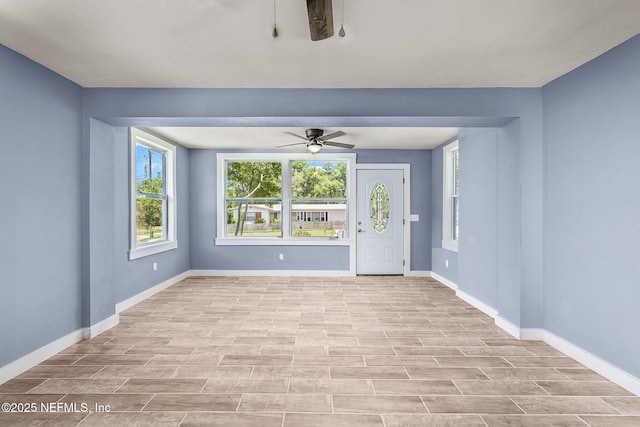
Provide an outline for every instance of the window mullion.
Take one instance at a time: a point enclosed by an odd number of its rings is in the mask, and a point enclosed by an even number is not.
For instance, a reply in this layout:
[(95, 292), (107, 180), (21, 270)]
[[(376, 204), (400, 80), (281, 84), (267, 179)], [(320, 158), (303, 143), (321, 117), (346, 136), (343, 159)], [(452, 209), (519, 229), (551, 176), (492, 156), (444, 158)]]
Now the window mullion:
[(282, 235), (283, 239), (287, 239), (291, 237), (291, 200), (292, 192), (291, 188), (292, 184), (291, 179), (291, 161), (283, 160), (282, 163), (282, 191), (281, 214)]

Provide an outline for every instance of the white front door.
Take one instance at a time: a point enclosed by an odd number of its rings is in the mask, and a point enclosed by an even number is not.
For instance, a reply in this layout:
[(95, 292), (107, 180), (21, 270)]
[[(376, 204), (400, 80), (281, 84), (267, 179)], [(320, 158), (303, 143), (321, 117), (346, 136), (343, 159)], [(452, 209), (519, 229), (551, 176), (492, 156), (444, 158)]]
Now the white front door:
[(404, 198), (403, 179), (404, 171), (400, 169), (384, 169), (380, 170), (358, 169), (357, 174), (357, 269), (357, 274), (367, 274), (386, 275), (403, 274), (404, 270), (403, 254), (404, 242), (403, 222), (404, 218)]

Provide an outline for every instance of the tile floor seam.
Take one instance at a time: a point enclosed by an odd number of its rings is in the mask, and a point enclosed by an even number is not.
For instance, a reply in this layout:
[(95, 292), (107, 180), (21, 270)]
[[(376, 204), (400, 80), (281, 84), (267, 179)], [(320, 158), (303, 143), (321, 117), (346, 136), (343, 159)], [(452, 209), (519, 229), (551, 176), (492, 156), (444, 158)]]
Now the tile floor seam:
[(148, 405), (155, 397), (158, 394), (156, 393), (151, 393), (151, 396), (147, 402), (142, 406), (138, 412), (143, 412), (144, 410)]
[(242, 393), (235, 410), (236, 413), (239, 413), (240, 411), (239, 409), (244, 398), (246, 393)]
[(417, 396), (419, 397), (423, 405), (424, 406), (427, 413), (427, 414), (431, 414), (431, 411), (430, 411), (428, 406), (424, 400), (422, 395)]
[(460, 388), (459, 388), (457, 383), (456, 380), (452, 379), (451, 381), (455, 387), (458, 391), (460, 396), (465, 395)]
[(543, 387), (537, 382), (541, 380), (533, 380), (533, 381), (536, 385), (537, 386), (544, 391), (544, 393), (548, 396), (552, 396), (552, 394), (550, 393)]
[(184, 416), (183, 416), (178, 425), (179, 427), (182, 426), (182, 425), (187, 417), (188, 416), (188, 412), (185, 412)]
[[(610, 404), (606, 401), (600, 396), (598, 396), (598, 399), (604, 403), (606, 405), (610, 407), (614, 410), (618, 412), (618, 414), (622, 415), (626, 415), (623, 413), (617, 408)], [(604, 396), (607, 397), (614, 397), (612, 396)]]
[(591, 424), (590, 424), (579, 415), (576, 415), (577, 418), (583, 423), (584, 423), (584, 425), (588, 427), (592, 427)]

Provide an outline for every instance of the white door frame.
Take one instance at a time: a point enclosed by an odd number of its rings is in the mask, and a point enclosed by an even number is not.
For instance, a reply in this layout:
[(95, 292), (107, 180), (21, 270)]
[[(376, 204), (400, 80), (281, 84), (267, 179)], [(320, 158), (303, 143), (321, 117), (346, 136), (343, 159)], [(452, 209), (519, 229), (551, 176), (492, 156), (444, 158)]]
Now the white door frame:
[[(404, 192), (403, 197), (404, 201), (403, 212), (404, 228), (403, 226), (404, 233), (403, 239), (404, 241), (403, 253), (404, 262), (403, 275), (406, 276), (410, 275), (411, 269), (411, 255), (410, 251), (411, 245), (411, 229), (410, 191), (411, 187), (410, 176), (410, 164), (376, 164), (356, 163), (355, 169), (374, 170), (403, 170), (404, 182), (403, 188)], [(357, 242), (351, 246), (350, 255), (350, 270), (355, 274), (356, 270), (357, 258), (356, 254), (357, 246)], [(355, 219), (358, 214), (356, 211), (356, 215), (353, 215), (354, 224), (352, 229), (355, 233)], [(357, 203), (354, 204), (357, 210)]]

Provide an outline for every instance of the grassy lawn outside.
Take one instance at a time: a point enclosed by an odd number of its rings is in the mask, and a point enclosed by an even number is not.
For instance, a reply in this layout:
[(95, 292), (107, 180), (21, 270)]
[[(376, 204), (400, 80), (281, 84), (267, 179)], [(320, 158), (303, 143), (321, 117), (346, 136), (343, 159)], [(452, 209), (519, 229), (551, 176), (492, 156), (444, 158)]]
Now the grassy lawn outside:
[[(330, 229), (305, 229), (301, 230), (292, 230), (292, 236), (297, 237), (330, 237), (336, 235), (336, 230)], [(241, 236), (244, 237), (281, 237), (282, 234), (280, 230), (255, 230), (251, 231), (245, 230)], [(228, 227), (227, 236), (235, 236), (235, 225), (231, 227)]]
[(145, 228), (137, 228), (137, 243), (145, 243), (163, 239), (163, 233), (162, 226), (154, 226), (153, 229), (154, 237), (151, 239), (148, 228), (144, 227)]

